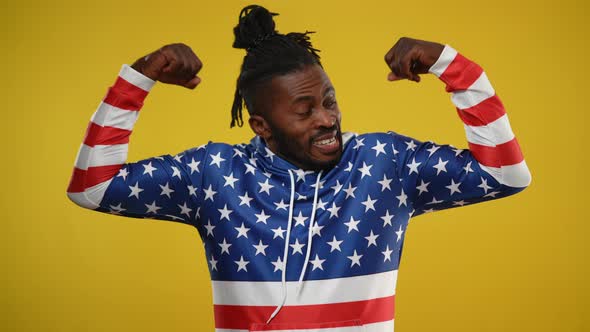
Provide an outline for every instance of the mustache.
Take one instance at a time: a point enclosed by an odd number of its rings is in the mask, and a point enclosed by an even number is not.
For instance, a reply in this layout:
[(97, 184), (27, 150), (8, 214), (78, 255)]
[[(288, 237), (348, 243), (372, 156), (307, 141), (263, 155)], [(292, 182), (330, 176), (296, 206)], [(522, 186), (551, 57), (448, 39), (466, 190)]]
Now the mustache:
[(312, 134), (311, 141), (313, 141), (322, 136), (334, 133), (335, 131), (336, 133), (336, 138), (338, 138), (340, 132), (340, 128), (338, 124), (335, 124), (335, 125), (329, 128), (322, 129), (317, 133), (313, 135)]

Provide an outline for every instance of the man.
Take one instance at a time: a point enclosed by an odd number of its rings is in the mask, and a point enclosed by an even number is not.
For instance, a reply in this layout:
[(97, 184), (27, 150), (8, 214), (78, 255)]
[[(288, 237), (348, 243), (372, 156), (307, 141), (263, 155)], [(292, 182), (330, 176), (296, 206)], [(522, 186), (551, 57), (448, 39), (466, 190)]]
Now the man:
[(232, 125), (241, 125), (243, 104), (251, 115), (247, 121), (256, 135), (249, 144), (230, 145), (212, 142), (174, 156), (163, 156), (126, 164), (128, 138), (145, 98), (156, 81), (194, 89), (201, 80), (197, 75), (202, 64), (190, 48), (182, 44), (170, 44), (123, 68), (94, 115), (77, 158), (67, 196), (82, 207), (133, 217), (145, 217), (182, 222), (197, 227), (204, 244), (213, 286), (216, 330), (268, 330), (393, 331), (395, 286), (406, 230), (410, 217), (424, 213), (496, 199), (519, 192), (531, 183), (529, 172), (502, 105), (482, 69), (447, 45), (407, 38), (400, 39), (385, 56), (391, 81), (406, 79), (420, 82), (420, 74), (432, 73), (444, 81), (466, 129), (469, 151), (420, 141), (392, 132), (360, 135), (340, 132), (341, 116), (332, 86), (306, 33), (279, 34), (275, 29), (274, 15), (261, 6), (248, 6), (241, 11), (234, 46), (247, 50), (238, 80), (232, 112)]

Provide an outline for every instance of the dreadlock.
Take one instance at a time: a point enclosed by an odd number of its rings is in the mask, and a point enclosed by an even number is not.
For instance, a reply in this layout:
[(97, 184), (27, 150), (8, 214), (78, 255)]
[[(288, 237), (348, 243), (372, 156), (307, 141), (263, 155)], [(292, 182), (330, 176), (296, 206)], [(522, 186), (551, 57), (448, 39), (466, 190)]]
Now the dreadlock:
[(257, 106), (255, 102), (256, 89), (275, 76), (287, 74), (300, 69), (307, 65), (321, 65), (317, 49), (313, 48), (308, 35), (315, 32), (309, 30), (304, 33), (291, 32), (285, 35), (275, 30), (275, 23), (272, 17), (279, 15), (268, 11), (263, 7), (256, 5), (250, 5), (243, 8), (239, 16), (239, 22), (234, 28), (235, 39), (232, 47), (240, 49), (246, 49), (247, 53), (244, 58), (236, 85), (234, 100), (231, 111), (232, 118), (230, 127), (243, 126), (242, 111), (244, 105), (250, 114), (255, 112)]

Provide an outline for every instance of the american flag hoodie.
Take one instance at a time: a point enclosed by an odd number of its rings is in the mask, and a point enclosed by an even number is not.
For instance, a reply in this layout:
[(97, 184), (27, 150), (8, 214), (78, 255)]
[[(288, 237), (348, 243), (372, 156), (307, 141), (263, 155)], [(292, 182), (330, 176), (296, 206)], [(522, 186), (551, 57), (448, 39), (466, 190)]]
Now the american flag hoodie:
[(465, 128), (468, 150), (421, 141), (392, 131), (362, 134), (343, 133), (343, 156), (334, 168), (318, 172), (302, 170), (274, 154), (260, 137), (255, 137), (247, 144), (232, 145), (211, 142), (175, 155), (165, 155), (130, 163), (126, 161), (130, 134), (145, 99), (155, 82), (125, 64), (93, 116), (78, 154), (67, 196), (81, 207), (128, 217), (149, 218), (179, 222), (195, 226), (203, 242), (212, 284), (216, 331), (357, 331), (372, 332), (393, 331), (396, 281), (409, 219), (424, 213), (492, 200), (518, 193), (530, 184), (531, 176), (518, 143), (512, 131), (504, 108), (481, 67), (446, 45), (438, 61), (428, 70), (444, 82)]

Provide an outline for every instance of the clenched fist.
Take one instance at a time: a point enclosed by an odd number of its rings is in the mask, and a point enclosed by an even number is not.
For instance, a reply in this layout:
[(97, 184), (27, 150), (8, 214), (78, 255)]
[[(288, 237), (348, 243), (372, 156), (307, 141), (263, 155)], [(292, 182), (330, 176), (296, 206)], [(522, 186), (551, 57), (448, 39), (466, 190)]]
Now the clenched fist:
[(429, 68), (435, 63), (444, 49), (444, 45), (438, 43), (404, 37), (401, 37), (395, 44), (385, 55), (385, 61), (391, 71), (388, 76), (388, 80), (393, 81), (404, 79), (408, 79), (417, 82), (421, 81), (418, 75), (428, 73)]
[(131, 67), (153, 80), (169, 84), (179, 85), (193, 90), (202, 80), (196, 74), (202, 69), (202, 63), (189, 46), (181, 43), (167, 45), (148, 55), (137, 60)]

